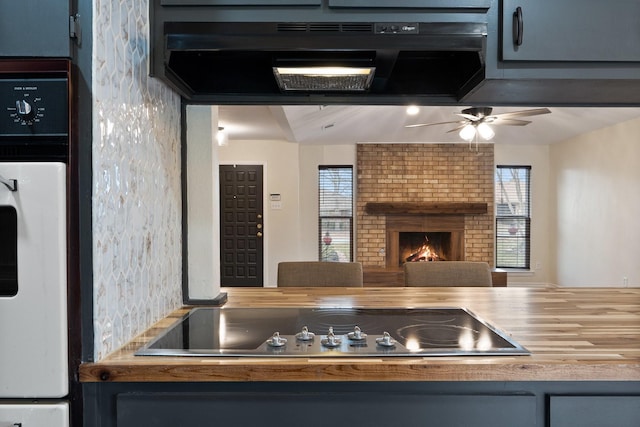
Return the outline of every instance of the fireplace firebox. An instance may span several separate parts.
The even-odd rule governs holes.
[[[399,232],[399,265],[409,262],[423,262],[446,261],[450,260],[451,254],[451,232]]]
[[[465,226],[464,215],[388,215],[386,221],[386,266],[394,268],[400,267],[407,262],[461,261],[465,260],[464,251],[464,234]]]

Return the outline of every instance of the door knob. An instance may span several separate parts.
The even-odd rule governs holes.
[[[263,235],[263,233],[259,231],[256,233],[257,238],[258,237],[262,237]]]
[[[257,226],[256,226],[258,230],[262,229],[262,224],[257,224]]]

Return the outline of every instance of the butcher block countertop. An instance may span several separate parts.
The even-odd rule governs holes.
[[[378,357],[295,358],[134,356],[134,352],[188,312],[192,306],[177,310],[123,347],[100,361],[80,365],[81,382],[146,382],[355,381],[640,381],[640,288],[398,288],[369,288],[222,288],[228,295],[227,307],[352,307],[375,308],[465,307],[505,333],[532,352],[530,356]]]

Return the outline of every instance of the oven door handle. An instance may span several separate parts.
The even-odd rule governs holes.
[[[17,180],[15,179],[7,179],[0,175],[0,183],[4,184],[9,190],[13,192],[17,191]]]

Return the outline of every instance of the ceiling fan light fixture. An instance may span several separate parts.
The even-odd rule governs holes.
[[[477,125],[477,131],[481,138],[485,140],[491,140],[495,135],[495,133],[491,127],[486,123],[483,122]]]
[[[460,130],[459,135],[462,139],[469,142],[473,140],[476,134],[476,128],[475,126],[471,124],[467,124]]]

